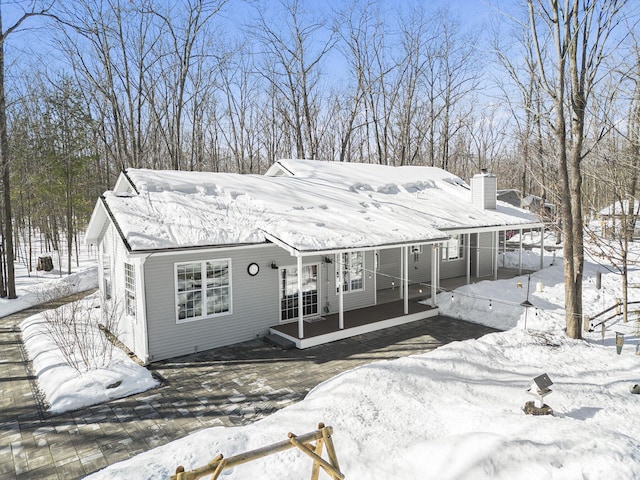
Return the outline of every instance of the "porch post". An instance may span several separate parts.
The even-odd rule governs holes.
[[[438,271],[437,271],[439,255],[438,254],[438,244],[432,244],[432,249],[431,272],[431,303],[432,307],[436,307],[437,303],[436,299],[438,284]]]
[[[540,262],[539,269],[542,270],[544,265],[544,225],[543,225],[540,230],[541,230],[540,253]]]
[[[522,257],[523,241],[522,237],[523,233],[523,231],[521,227],[519,230],[519,271],[518,276],[522,275]]]
[[[507,236],[507,232],[505,229],[503,236],[503,250],[502,248],[503,256],[503,260],[502,265],[503,269],[505,267],[506,257],[506,251],[507,253],[506,245],[507,241],[506,234]]]
[[[470,284],[471,260],[470,251],[471,253],[471,244],[470,240],[471,234],[467,233],[465,238],[466,242],[465,249],[466,247],[466,259],[467,257],[466,266],[466,284],[468,285]]]
[[[400,261],[401,259],[400,265],[401,269],[400,274],[400,283],[399,281],[400,298],[403,299],[404,297],[404,280],[403,282],[404,276],[404,248],[406,247],[400,247]]]
[[[493,256],[494,280],[498,280],[498,266],[499,244],[499,232],[497,229],[494,233],[494,243]]]
[[[338,286],[339,308],[339,329],[344,329],[344,304],[343,289],[344,273],[343,258],[342,253],[340,253],[337,255],[339,259],[337,263],[338,274],[337,279]]]
[[[379,257],[379,250],[374,250],[373,255],[374,262],[373,267],[373,271],[372,275],[373,281],[374,288],[373,286],[374,294],[374,304],[376,305],[378,304],[377,299],[377,278],[378,264],[377,264]]]
[[[404,313],[406,316],[409,312],[408,308],[409,292],[408,287],[409,289],[409,271],[408,267],[409,263],[409,247],[405,246],[404,249],[404,260],[405,266],[404,270],[405,274],[403,279],[404,289],[403,287],[404,293]]]
[[[302,257],[300,254],[297,258],[297,277],[298,299],[298,336],[301,340],[304,335],[304,318],[303,300],[302,281]]]

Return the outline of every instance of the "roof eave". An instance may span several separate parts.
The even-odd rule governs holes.
[[[449,237],[443,234],[442,236],[428,239],[414,239],[407,241],[384,242],[367,245],[337,247],[333,247],[324,249],[304,249],[289,244],[272,234],[263,230],[262,232],[268,240],[286,251],[291,255],[296,257],[301,256],[324,255],[334,254],[351,251],[363,251],[408,246],[422,244],[439,243],[447,240]]]

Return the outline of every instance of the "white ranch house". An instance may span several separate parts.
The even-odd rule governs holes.
[[[544,227],[537,216],[496,199],[496,176],[484,173],[472,177],[471,185],[439,168],[295,160],[280,160],[263,175],[130,169],[121,174],[113,190],[105,193],[97,202],[86,235],[87,243],[97,245],[101,267],[99,275],[102,298],[121,306],[124,312],[119,337],[145,363],[275,334],[304,348],[437,315],[436,295],[443,279],[466,276],[466,280],[498,276],[498,255],[504,232]]]

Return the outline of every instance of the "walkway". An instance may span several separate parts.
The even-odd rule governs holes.
[[[300,400],[317,384],[341,372],[366,363],[426,352],[453,341],[475,338],[496,330],[454,319],[440,316],[304,350],[295,349],[283,351],[258,340],[156,363],[150,369],[165,379],[164,385],[156,389],[116,401],[56,416],[49,416],[38,408],[36,385],[21,354],[21,338],[17,325],[25,318],[44,309],[40,306],[0,319],[0,473],[0,478],[75,479],[206,427],[221,425],[229,426],[247,424]]]

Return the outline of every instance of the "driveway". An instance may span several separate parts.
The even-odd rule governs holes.
[[[151,364],[150,370],[164,381],[159,388],[123,399],[51,417],[44,409],[28,362],[25,358],[18,324],[25,318],[53,305],[29,309],[0,319],[0,463],[0,478],[68,479],[79,478],[112,464],[207,427],[240,425],[253,422],[301,399],[316,385],[346,370],[371,362],[427,352],[452,341],[476,338],[496,330],[456,319],[440,316],[304,350],[282,350],[257,340]]]

